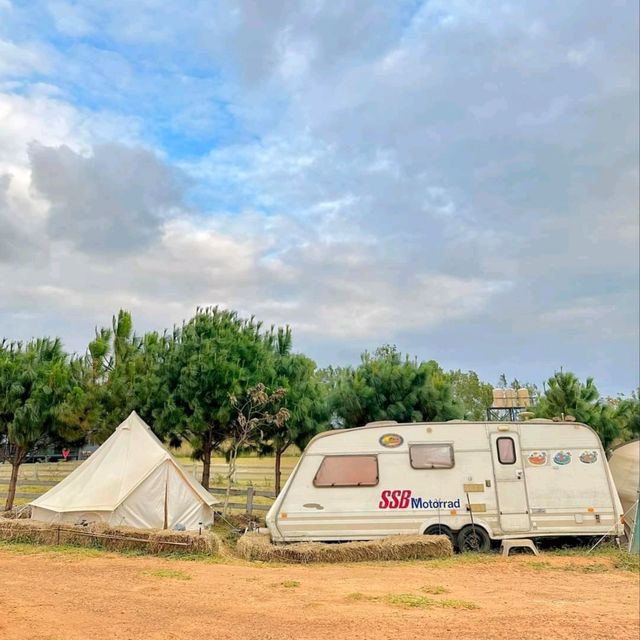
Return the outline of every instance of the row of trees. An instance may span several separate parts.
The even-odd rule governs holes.
[[[203,462],[202,485],[209,489],[212,454],[223,453],[229,461],[228,487],[232,480],[237,456],[248,449],[260,455],[273,455],[276,492],[280,489],[281,456],[292,444],[302,448],[316,433],[329,428],[353,428],[375,420],[436,421],[455,419],[483,419],[490,403],[493,385],[481,381],[475,372],[445,371],[434,361],[422,362],[402,356],[393,346],[383,346],[372,353],[364,352],[359,366],[318,370],[312,360],[293,351],[290,328],[266,329],[255,318],[241,319],[232,311],[209,308],[198,310],[195,316],[170,332],[135,334],[130,313],[121,310],[108,328],[99,328],[83,356],[68,356],[57,339],[39,339],[23,344],[4,341],[0,345],[0,444],[4,443],[12,469],[6,509],[12,507],[19,467],[30,451],[45,440],[71,442],[89,439],[100,444],[132,410],[136,410],[168,444],[175,446],[188,441],[195,457]],[[640,404],[636,396],[624,399],[602,399],[590,378],[583,384],[573,374],[560,371],[549,378],[540,394],[533,384],[528,387],[540,398],[532,411],[542,417],[570,415],[595,427],[607,447],[616,440],[640,435]],[[523,386],[517,379],[509,383],[502,375],[500,385]]]

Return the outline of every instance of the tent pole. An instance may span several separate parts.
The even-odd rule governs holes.
[[[629,552],[634,553],[640,553],[640,482],[639,484],[637,496],[638,498],[635,505],[635,519],[633,533],[632,531],[629,547]]]

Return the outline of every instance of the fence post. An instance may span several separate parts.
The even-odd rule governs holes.
[[[247,490],[246,513],[250,516],[252,515],[253,505],[253,501],[255,490],[253,486],[249,486]]]

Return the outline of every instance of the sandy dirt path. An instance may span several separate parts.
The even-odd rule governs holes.
[[[481,562],[446,562],[334,566],[271,566],[243,563],[215,563],[107,554],[88,555],[47,551],[26,553],[6,547],[0,550],[0,638],[15,640],[111,640],[220,639],[291,640],[296,639],[351,640],[432,638],[483,639],[576,638],[618,639],[639,637],[639,575],[611,568],[609,561],[549,556],[539,560],[524,557],[496,558]],[[430,599],[438,603],[427,608],[411,608],[392,601],[402,594]],[[581,570],[580,566],[593,565],[601,563],[603,571]]]

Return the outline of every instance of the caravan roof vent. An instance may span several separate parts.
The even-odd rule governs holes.
[[[381,421],[376,421],[370,422],[365,425],[366,427],[375,426],[398,425],[397,421],[393,420],[383,420]]]

